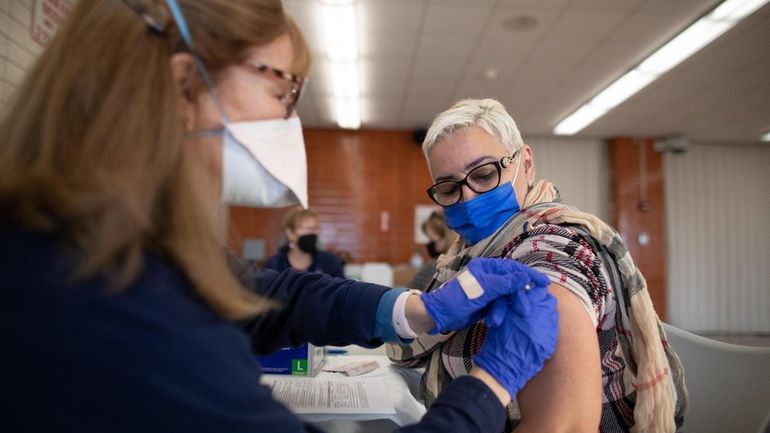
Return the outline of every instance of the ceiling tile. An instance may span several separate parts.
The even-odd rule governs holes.
[[[456,88],[453,95],[453,99],[478,98],[498,98],[500,89],[502,85],[499,81],[486,79],[482,76],[469,76],[464,78]]]
[[[558,19],[548,31],[544,41],[546,43],[581,42],[598,42],[602,41],[615,31],[622,31],[622,23],[628,14],[624,12],[602,11],[594,11],[574,10],[560,15]]]
[[[515,83],[532,88],[538,88],[543,94],[547,93],[568,77],[572,70],[568,68],[548,67],[543,67],[527,64],[522,67],[517,74]]]
[[[429,0],[429,4],[437,6],[448,5],[464,5],[475,4],[490,5],[496,3],[497,0],[436,0]]]
[[[297,112],[299,116],[302,120],[303,125],[307,124],[311,124],[315,123],[317,117],[313,98],[308,95],[303,95],[302,99],[297,107]]]
[[[374,33],[380,35],[412,36],[418,32],[423,14],[423,5],[418,2],[412,3],[383,3],[358,3],[357,8],[359,27],[358,31],[362,34]]]
[[[409,62],[414,54],[417,45],[415,36],[401,36],[370,34],[362,34],[359,38],[359,51],[361,59],[387,59],[396,62]]]
[[[635,10],[647,0],[573,0],[569,5],[568,12],[570,13],[579,10],[583,11],[614,12],[627,12]],[[681,0],[673,0],[677,2]]]
[[[538,46],[536,50],[527,58],[527,63],[539,67],[572,67],[580,63],[591,53],[598,47],[596,43],[565,42],[561,43],[544,43]]]
[[[532,8],[551,10],[555,11],[560,10],[568,4],[572,0],[550,0],[546,1],[540,0],[501,0],[500,5],[505,7]]]
[[[606,77],[607,83],[619,77],[624,73],[631,69],[644,58],[646,53],[642,43],[606,43],[599,46],[583,59],[580,68],[590,69],[592,73],[601,77]]]
[[[470,57],[475,41],[471,39],[459,36],[451,37],[434,37],[426,36],[420,38],[417,47],[416,60],[422,60],[431,59],[432,61],[441,62],[446,61],[454,63],[463,63]]]
[[[439,97],[421,97],[409,95],[402,111],[399,123],[404,127],[409,129],[414,128],[423,128],[428,127],[437,114],[448,108],[454,101],[449,98]]]
[[[488,69],[493,69],[497,74],[497,80],[501,82],[509,81],[514,75],[516,70],[522,65],[532,47],[524,44],[516,44],[501,40],[493,39],[482,39],[475,48],[467,65],[466,78],[474,77],[479,78],[483,77]]]
[[[492,8],[490,4],[480,3],[458,5],[456,4],[432,3],[428,6],[423,28],[421,33],[426,36],[455,37],[461,35],[465,37],[472,38],[478,36],[482,31],[489,18]]]
[[[684,13],[695,18],[705,13],[712,8],[724,0],[646,0],[639,8],[639,12],[662,12],[679,14]]]
[[[361,78],[361,94],[366,97],[377,96],[388,96],[392,97],[396,96],[400,97],[406,88],[407,78],[409,74],[409,63],[382,61],[373,61],[369,60],[360,62]]]
[[[386,97],[363,98],[361,103],[362,109],[362,124],[368,128],[372,128],[393,129],[398,127],[402,102],[401,97]]]
[[[506,7],[500,6],[494,9],[493,17],[482,35],[486,39],[496,39],[508,41],[517,44],[534,44],[548,31],[559,15],[559,11],[552,9],[545,9],[532,6],[523,7]],[[537,20],[537,26],[529,30],[517,31],[512,31],[505,28],[504,23],[507,19],[523,16],[531,17]]]
[[[322,5],[315,1],[311,0],[283,0],[283,4],[286,12],[295,20],[304,33],[312,31],[320,31],[321,21],[320,21]]]
[[[315,98],[314,102],[316,117],[316,122],[320,125],[331,125],[336,126],[336,110],[333,98],[329,97],[325,97],[323,98]]]
[[[660,46],[689,25],[697,15],[690,13],[680,14],[660,12],[640,12],[632,15],[624,22],[620,28],[607,39],[608,42],[614,44],[637,44],[641,42],[647,49],[645,54],[648,54]]]

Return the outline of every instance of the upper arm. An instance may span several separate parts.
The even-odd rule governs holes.
[[[602,397],[600,355],[597,335],[591,319],[583,304],[573,292],[558,284],[552,283],[549,287],[549,291],[557,300],[559,316],[559,329],[557,347],[551,359],[546,362],[543,369],[516,395],[522,417],[522,421],[516,432],[597,432],[600,421]]]

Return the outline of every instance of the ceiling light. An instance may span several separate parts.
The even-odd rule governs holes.
[[[654,80],[657,76],[640,72],[637,70],[632,70],[621,77],[597,95],[591,100],[590,104],[608,111],[619,104]]]
[[[498,70],[494,68],[489,68],[484,70],[483,75],[485,79],[490,80],[495,80],[498,78],[499,74]]]
[[[616,80],[574,112],[559,122],[552,132],[561,135],[571,135],[580,131],[607,112],[627,99],[656,79],[673,68],[708,44],[765,4],[770,0],[726,0],[707,14],[681,32],[641,62],[633,69]]]
[[[554,133],[560,135],[571,135],[583,129],[587,125],[591,123],[596,119],[606,113],[606,111],[590,104],[585,104],[557,125],[554,130]]]
[[[360,106],[358,98],[352,99],[335,99],[335,106],[338,125],[342,128],[351,129],[357,129],[361,126]]]
[[[760,135],[759,140],[765,142],[770,142],[770,130]]]
[[[766,0],[743,0],[739,1],[733,0],[723,2],[708,15],[712,20],[739,20],[744,18],[758,9],[766,3]]]
[[[326,5],[323,9],[323,17],[326,49],[329,59],[333,61],[352,61],[357,59],[358,53],[356,13],[354,5]]]
[[[325,0],[321,15],[323,32],[324,30],[327,57],[331,62],[331,77],[337,123],[342,128],[358,129],[361,124],[360,101],[360,66],[358,62],[358,34],[356,8],[351,0]]]
[[[351,99],[360,97],[359,74],[359,65],[355,62],[340,62],[338,63],[332,63],[331,68],[332,89],[335,99]]]
[[[728,29],[734,25],[734,22],[726,21],[713,21],[708,18],[704,18],[693,24],[647,58],[636,68],[641,71],[658,75],[663,74],[677,65],[714,40]]]

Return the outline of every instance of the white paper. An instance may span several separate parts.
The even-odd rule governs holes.
[[[313,378],[271,375],[263,375],[262,382],[273,389],[273,397],[299,414],[396,414],[395,409],[389,395],[386,384],[382,381],[350,378],[330,379],[317,377]]]

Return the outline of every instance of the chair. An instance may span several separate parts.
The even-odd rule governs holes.
[[[689,397],[689,407],[682,430],[687,433],[770,433],[769,425],[770,421],[770,347],[749,347],[725,343],[702,337],[664,323],[668,342],[674,349],[680,358],[684,368]]]

